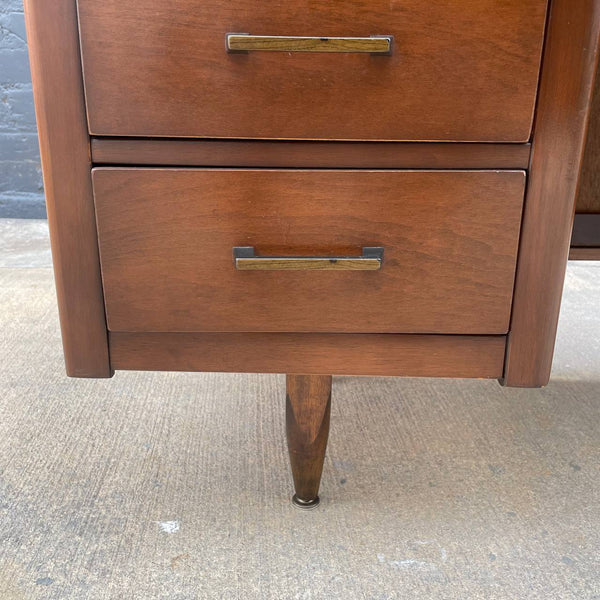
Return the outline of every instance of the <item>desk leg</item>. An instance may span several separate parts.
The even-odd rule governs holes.
[[[287,375],[286,384],[286,425],[288,446],[295,489],[292,501],[296,506],[303,508],[314,508],[320,503],[318,494],[329,432],[332,376],[309,375]]]

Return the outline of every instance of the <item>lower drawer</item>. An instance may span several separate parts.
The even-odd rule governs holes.
[[[386,171],[96,168],[93,175],[100,252],[108,326],[111,331],[148,332],[306,332],[504,334],[508,328],[525,180],[523,171]],[[236,247],[253,247],[256,259],[233,260]],[[373,251],[361,251],[372,246],[383,250],[381,262]],[[310,257],[314,260],[298,260],[293,257]]]

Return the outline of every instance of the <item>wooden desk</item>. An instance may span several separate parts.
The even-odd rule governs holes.
[[[329,427],[331,374],[496,378],[506,386],[543,387],[549,378],[598,44],[600,0],[482,0],[475,2],[374,1],[281,3],[262,0],[192,2],[61,0],[25,0],[31,62],[67,373],[76,377],[109,377],[120,369],[271,372],[288,373],[287,428],[298,506],[315,506]]]

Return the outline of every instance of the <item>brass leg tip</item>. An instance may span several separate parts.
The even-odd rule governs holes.
[[[301,499],[295,494],[291,499],[293,506],[305,510],[313,509],[317,507],[320,503],[320,499],[318,496],[311,500],[306,501]]]

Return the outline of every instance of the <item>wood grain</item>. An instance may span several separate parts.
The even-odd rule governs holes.
[[[236,260],[236,268],[239,270],[267,270],[271,271],[278,270],[295,270],[299,271],[318,270],[332,270],[337,271],[341,270],[352,271],[369,271],[378,270],[382,267],[380,259],[365,258],[352,258],[348,257],[334,258],[318,258],[280,257],[276,258],[258,257],[256,258],[242,258]]]
[[[525,206],[511,326],[504,383],[510,386],[533,387],[546,385],[550,375],[560,304],[572,226],[577,183],[583,148],[590,98],[597,58],[600,23],[600,1],[585,0],[575,3],[569,0],[552,0],[548,36],[544,55],[527,196]]]
[[[96,135],[193,137],[438,141],[527,142],[530,136],[548,0],[460,0],[439,2],[371,0],[276,2],[272,0],[245,0],[241,2],[203,1],[200,10],[196,0],[139,0],[126,4],[120,0],[78,0],[90,132]],[[229,32],[281,35],[353,36],[394,35],[395,50],[391,56],[265,52],[244,54],[227,54],[223,37]]]
[[[112,365],[118,370],[289,373],[382,376],[487,378],[494,379],[502,376],[506,336],[449,336],[427,335],[358,334],[203,333],[109,333]]]
[[[530,144],[492,144],[369,142],[327,142],[244,140],[215,140],[100,138],[94,137],[92,141],[92,159],[95,164],[147,165],[152,166],[208,166],[252,167],[355,168],[456,169],[525,169],[529,167]]]
[[[576,209],[578,213],[600,213],[600,78],[597,66],[595,77],[595,82],[590,111],[589,124],[582,165]]]
[[[286,379],[286,434],[295,491],[294,503],[299,506],[314,507],[319,501],[318,495],[328,438],[330,421],[332,377],[315,375],[288,375]]]
[[[63,344],[67,373],[75,377],[107,377],[111,375],[109,362],[93,202],[89,140],[86,122],[77,30],[77,18],[74,0],[25,0],[27,32],[46,199]]]
[[[571,247],[569,253],[569,260],[579,260],[596,261],[600,260],[600,247]]]
[[[263,36],[259,35],[230,33],[226,35],[226,46],[229,51],[234,52],[268,51],[285,52],[327,52],[341,53],[349,52],[390,54],[392,46],[392,40],[389,36],[361,37],[313,37],[291,36]]]
[[[108,323],[112,331],[264,331],[504,334],[508,327],[525,179],[524,172],[412,171],[360,171],[165,169],[123,169],[97,168],[93,174]],[[379,271],[236,271],[231,250],[237,246],[253,246],[258,255],[305,256],[347,256],[360,253],[363,246],[384,247],[384,265]]]

